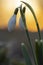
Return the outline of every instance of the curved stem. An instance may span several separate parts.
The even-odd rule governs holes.
[[[38,23],[38,21],[35,14],[33,9],[28,3],[21,1],[23,3],[29,8],[33,15],[35,20],[38,31],[39,37],[39,41],[41,38],[40,29]]]
[[[25,30],[27,35],[28,41],[29,41],[32,52],[35,64],[36,65],[37,65],[36,59],[35,56],[32,45],[30,38],[29,33],[27,29],[26,23],[25,16],[22,11],[22,7],[20,7],[20,10],[21,16],[23,20],[24,25],[26,29]]]

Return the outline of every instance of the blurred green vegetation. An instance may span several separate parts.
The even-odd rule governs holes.
[[[8,64],[17,65],[31,65],[33,64],[29,62],[31,62],[31,58],[30,60],[29,55],[26,48],[25,43],[24,46],[21,46],[24,58],[25,58],[26,63],[20,62],[14,59],[10,59],[6,57],[6,55],[7,51],[6,53],[7,49],[3,47],[1,48],[0,49],[0,65],[10,65]],[[36,57],[38,64],[38,65],[42,65],[41,64],[43,65],[43,39],[42,41],[37,40],[36,42],[35,40],[35,51]],[[26,57],[27,57],[27,58],[26,59]],[[27,62],[27,60],[28,60],[28,61]],[[26,64],[27,63],[29,64]]]

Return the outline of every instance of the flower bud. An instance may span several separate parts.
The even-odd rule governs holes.
[[[8,23],[8,31],[10,32],[14,30],[16,25],[16,15],[13,15],[10,19]]]

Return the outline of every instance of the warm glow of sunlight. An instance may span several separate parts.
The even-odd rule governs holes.
[[[19,7],[21,5],[21,2],[20,1],[23,1],[29,3],[33,8],[37,17],[38,21],[41,30],[43,30],[43,11],[38,2],[37,2],[37,0],[0,0],[0,4],[1,6],[0,6],[0,11],[1,13],[0,13],[0,28],[6,28],[7,27],[7,25],[10,18],[13,15],[13,13],[16,7]],[[35,24],[35,21],[34,18],[33,18],[32,13],[30,12],[30,10],[28,10],[28,8],[26,9],[26,14],[25,14],[26,15],[26,24],[27,24],[27,27],[30,31],[37,31],[36,24]],[[18,13],[18,15],[17,15],[17,26],[20,26],[18,25],[19,22],[18,22],[19,21],[20,13]],[[39,1],[39,0],[38,0]]]

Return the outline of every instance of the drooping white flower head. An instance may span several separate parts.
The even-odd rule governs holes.
[[[22,18],[23,17],[20,17],[19,22],[19,27],[21,30],[25,30],[25,26],[23,21]],[[24,15],[25,15],[25,12],[26,8],[24,6],[22,10]]]
[[[23,17],[20,17],[19,22],[19,28],[22,30],[26,29],[25,28],[22,18]]]
[[[8,23],[8,31],[10,32],[14,30],[16,25],[16,16],[18,12],[18,8],[16,8],[13,15],[10,19]]]
[[[8,23],[8,30],[9,32],[13,31],[16,25],[16,15],[14,14],[10,19]]]

